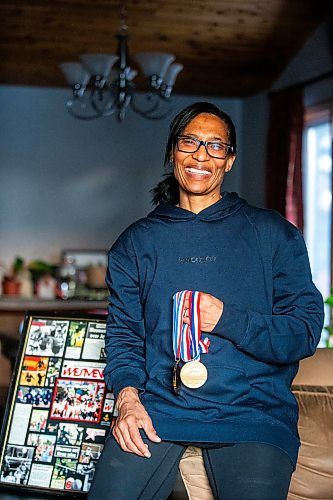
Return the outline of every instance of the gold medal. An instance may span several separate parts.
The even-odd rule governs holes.
[[[180,377],[183,384],[187,387],[193,389],[201,387],[206,382],[208,375],[207,369],[203,363],[199,361],[194,360],[186,363],[182,368],[180,372]]]

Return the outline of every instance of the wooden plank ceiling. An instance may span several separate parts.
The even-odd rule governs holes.
[[[331,1],[322,0],[128,0],[126,4],[127,10],[127,23],[130,35],[129,54],[142,51],[161,51],[174,53],[185,68],[176,81],[175,92],[182,94],[233,96],[246,96],[269,88],[308,38],[329,13]],[[9,84],[43,86],[66,86],[65,80],[58,66],[61,62],[76,60],[79,54],[86,52],[114,53],[117,49],[116,33],[119,27],[120,1],[110,0],[0,0],[1,27],[0,44],[0,84]]]

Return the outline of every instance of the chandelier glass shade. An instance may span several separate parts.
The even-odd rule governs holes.
[[[124,118],[127,110],[130,106],[136,113],[146,118],[155,120],[162,119],[169,115],[172,109],[170,97],[178,74],[184,67],[180,64],[175,62],[175,56],[167,53],[153,52],[144,52],[135,54],[131,57],[136,63],[147,82],[148,92],[137,92],[134,80],[138,74],[137,70],[130,67],[128,59],[128,36],[127,27],[123,26],[118,35],[118,54],[98,54],[88,53],[80,55],[80,62],[64,62],[60,66],[68,83],[72,88],[72,94],[66,104],[68,112],[77,119],[90,120],[115,114],[121,122]]]

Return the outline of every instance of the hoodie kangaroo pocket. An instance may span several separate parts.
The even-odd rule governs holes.
[[[197,403],[200,407],[201,402],[217,404],[219,405],[224,404],[230,405],[244,403],[249,401],[250,386],[245,373],[242,369],[226,365],[213,365],[207,366],[208,378],[204,385],[196,389],[190,389],[182,385],[180,393],[188,402],[191,406]]]
[[[172,389],[172,371],[156,373],[152,378],[148,379],[146,386],[146,390],[141,397],[143,404],[149,403],[150,407],[156,406],[160,411],[163,405],[163,411],[167,412],[171,403],[172,413],[178,408],[186,408],[196,410],[201,410],[209,407],[215,410],[223,405],[235,405],[239,404],[250,405],[252,400],[249,394],[251,388],[245,373],[241,368],[225,365],[207,365],[208,377],[204,385],[196,389],[191,389],[181,384],[179,395],[175,395]]]

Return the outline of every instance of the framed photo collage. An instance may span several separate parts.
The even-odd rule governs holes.
[[[106,324],[106,315],[48,315],[27,313],[25,320],[19,351],[8,397],[1,435],[0,468],[0,487],[25,491],[35,491],[57,494],[82,496],[88,492],[94,475],[96,464],[101,454],[104,442],[114,418],[114,396],[108,390],[103,378],[105,363],[104,341]]]

